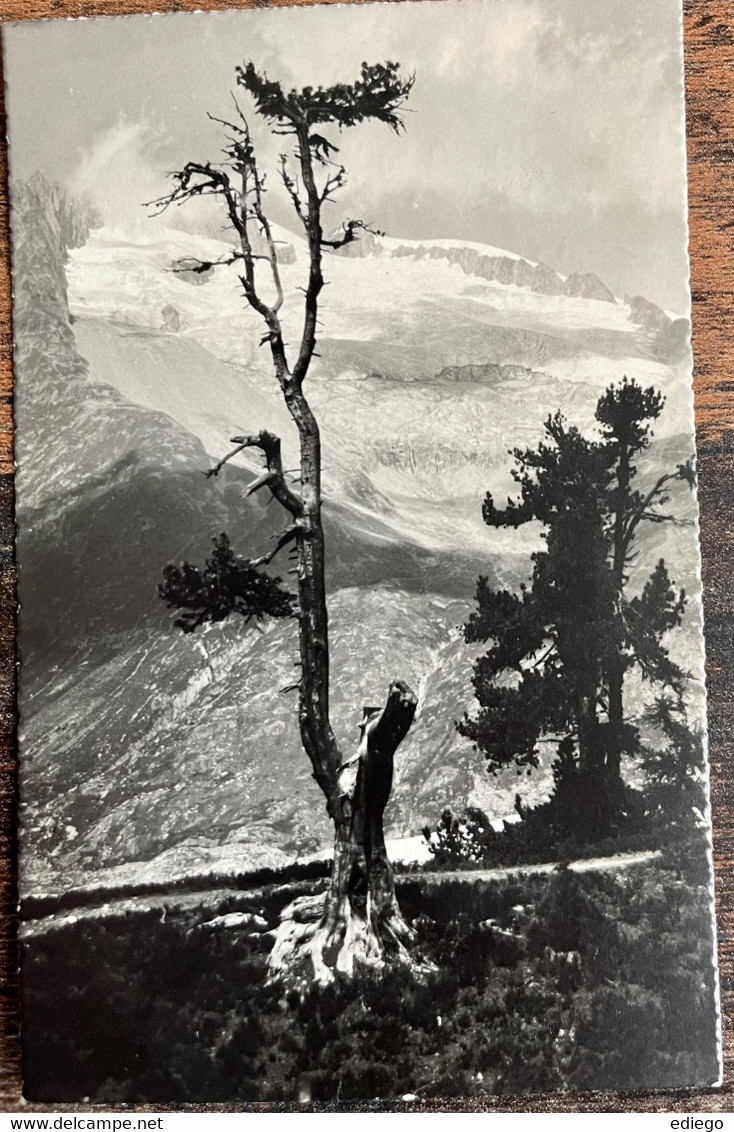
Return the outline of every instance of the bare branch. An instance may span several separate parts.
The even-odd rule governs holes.
[[[336,173],[329,176],[326,181],[320,197],[322,203],[332,198],[334,194],[346,184],[346,169],[342,166],[338,166]]]
[[[248,446],[244,443],[239,445],[212,468],[206,471],[205,474],[207,478],[216,477],[223,466]]]
[[[262,194],[264,186],[264,178],[260,177],[256,168],[254,174],[254,201],[253,210],[262,233],[265,237],[267,243],[272,276],[276,291],[277,298],[275,303],[271,309],[274,315],[281,309],[284,299],[284,295],[280,277],[276,250],[271,227],[262,207]]]
[[[285,154],[280,154],[280,160],[279,171],[281,179],[290,197],[296,212],[302,223],[306,224],[306,215],[303,210],[303,203],[299,194],[299,190],[298,179],[291,176],[288,171],[287,164],[287,158]]]
[[[297,518],[303,513],[303,504],[299,495],[294,492],[286,480],[282,464],[280,438],[263,429],[260,433],[250,436],[240,436],[232,438],[232,443],[239,446],[228,458],[247,447],[257,447],[265,454],[268,470],[272,475],[268,483],[273,496],[286,509]]]
[[[260,433],[250,436],[233,437],[231,442],[237,446],[204,475],[208,477],[216,477],[224,465],[245,449],[252,447],[259,448],[266,457],[267,471],[250,484],[245,493],[248,496],[267,484],[274,498],[295,517],[301,516],[303,506],[300,496],[292,490],[286,479],[283,469],[280,449],[281,443],[279,438],[263,429]]]
[[[178,261],[178,265],[166,270],[174,274],[184,274],[188,272],[202,273],[218,266],[229,266],[244,259],[243,252],[234,252],[229,256],[211,261],[202,260],[193,256],[188,256]],[[255,255],[254,259],[268,260],[269,256]]]
[[[304,186],[307,196],[307,214],[304,220],[309,246],[309,276],[305,301],[304,321],[298,357],[293,369],[293,382],[299,390],[308,371],[315,344],[316,321],[318,309],[318,298],[324,284],[321,268],[323,234],[321,224],[322,198],[315,182],[312,155],[309,143],[309,128],[306,122],[295,121],[298,144],[298,154]]]
[[[248,560],[248,565],[254,568],[258,568],[270,563],[283,548],[296,539],[300,529],[295,525],[286,530],[281,536],[272,550],[258,558]]]
[[[377,229],[372,228],[370,224],[361,220],[348,220],[343,223],[343,236],[333,239],[322,239],[321,244],[323,248],[338,249],[358,239],[358,232],[366,232],[376,236],[380,236],[384,234]]]
[[[156,216],[162,214],[172,205],[203,195],[221,195],[226,202],[230,220],[239,232],[239,225],[235,196],[228,175],[221,169],[209,163],[188,162],[182,170],[170,174],[176,185],[171,193],[154,201],[146,202],[146,207],[154,208]]]
[[[637,527],[642,520],[669,521],[669,517],[657,514],[649,511],[650,505],[662,496],[664,486],[669,482],[683,477],[680,468],[674,472],[661,475],[654,485],[635,510],[626,524],[624,531],[623,543],[624,549],[628,549]]]
[[[288,369],[280,338],[280,325],[276,316],[283,301],[283,294],[278,272],[276,251],[268,223],[263,214],[261,196],[264,182],[258,171],[254,152],[245,120],[242,127],[220,119],[212,118],[232,131],[231,143],[225,154],[230,160],[227,166],[239,177],[241,188],[235,188],[227,171],[209,163],[188,162],[181,171],[172,174],[176,186],[171,193],[148,204],[160,214],[172,205],[203,195],[218,195],[224,199],[231,225],[239,236],[241,251],[220,261],[224,263],[243,262],[245,275],[240,276],[246,300],[267,322],[273,335],[271,345],[277,365],[282,369]],[[256,260],[264,260],[270,264],[276,288],[277,297],[275,307],[271,308],[260,297],[256,288],[254,267]],[[268,255],[259,255],[254,251],[249,237],[248,224],[253,219],[257,220],[268,242]],[[249,207],[247,197],[254,194],[254,203]]]
[[[245,492],[245,498],[253,494],[262,487],[271,482],[274,477],[274,473],[272,471],[268,470],[254,480],[248,487]]]

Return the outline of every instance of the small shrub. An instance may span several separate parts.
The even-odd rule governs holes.
[[[287,997],[264,983],[269,938],[233,931],[197,930],[212,908],[182,910],[163,919],[157,910],[126,916],[80,918],[27,939],[24,945],[24,1073],[27,1098],[42,1102],[90,1100],[95,1103],[294,1102],[304,1081],[314,1100],[351,1102],[414,1093],[424,1097],[505,1094],[592,1087],[635,1088],[702,1082],[717,1075],[710,903],[707,885],[689,882],[679,871],[648,864],[622,871],[577,874],[567,868],[488,883],[459,916],[421,909],[420,877],[409,883],[421,948],[439,969],[421,982],[398,970]]]

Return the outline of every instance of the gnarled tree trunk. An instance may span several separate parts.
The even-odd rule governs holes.
[[[352,977],[362,969],[398,964],[417,973],[429,969],[408,953],[407,945],[414,942],[414,933],[403,917],[396,898],[393,875],[386,851],[382,817],[391,792],[394,753],[410,727],[416,710],[416,696],[404,682],[393,682],[384,708],[366,707],[360,727],[362,735],[356,754],[338,769],[333,869],[328,890],[319,896],[298,898],[283,911],[269,962],[271,979],[302,987],[315,983],[329,983],[339,974]]]

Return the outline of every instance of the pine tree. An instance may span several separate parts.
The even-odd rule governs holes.
[[[302,744],[334,825],[334,864],[328,893],[295,901],[285,912],[270,955],[271,976],[300,987],[310,981],[327,982],[367,965],[380,967],[390,962],[417,969],[405,947],[415,939],[399,908],[384,839],[383,813],[391,791],[394,753],[412,725],[418,698],[402,680],[393,680],[383,705],[364,707],[358,749],[349,757],[340,749],[330,721],[330,662],[322,505],[320,429],[304,388],[316,350],[325,255],[353,242],[370,227],[361,220],[346,219],[338,232],[324,232],[325,206],[333,202],[346,182],[346,170],[333,157],[339,150],[321,131],[348,129],[373,119],[398,133],[402,128],[402,110],[414,80],[401,75],[397,63],[363,64],[356,82],[289,90],[248,63],[237,69],[237,81],[275,137],[285,139],[277,170],[284,193],[306,238],[308,253],[303,289],[301,334],[290,344],[283,334],[282,311],[286,298],[272,223],[267,212],[268,186],[247,120],[236,100],[233,120],[221,122],[227,140],[219,162],[191,161],[173,175],[173,191],[155,203],[161,211],[201,196],[215,197],[237,242],[232,253],[213,263],[188,259],[186,270],[202,271],[229,266],[235,267],[245,302],[260,318],[275,381],[300,437],[299,480],[290,482],[282,465],[280,438],[267,430],[231,438],[235,448],[207,473],[214,476],[229,459],[250,448],[260,452],[266,465],[245,494],[266,489],[282,508],[287,525],[273,548],[256,559],[239,559],[220,541],[205,569],[169,567],[161,594],[171,605],[186,610],[178,623],[189,631],[205,620],[218,620],[230,613],[287,615],[294,608],[276,581],[257,574],[287,547],[295,553],[300,662],[298,716]],[[360,893],[366,872],[367,906]]]
[[[192,632],[204,623],[225,620],[231,613],[238,613],[248,621],[254,618],[261,620],[264,616],[281,617],[294,617],[294,596],[281,588],[281,577],[272,577],[258,569],[257,563],[234,555],[226,532],[213,539],[213,551],[202,570],[185,561],[180,568],[170,563],[164,570],[164,582],[158,586],[159,595],[167,602],[169,607],[186,611],[173,623],[185,632]]]
[[[480,709],[476,716],[465,716],[458,728],[486,757],[491,772],[510,765],[530,771],[539,764],[539,741],[558,743],[554,773],[557,808],[566,809],[567,820],[603,831],[623,804],[624,793],[620,765],[622,756],[640,751],[639,731],[624,714],[624,679],[632,669],[682,703],[686,674],[670,657],[665,641],[667,633],[681,623],[687,600],[671,581],[664,561],[659,561],[638,593],[630,592],[630,567],[638,552],[640,524],[673,521],[664,510],[670,484],[677,479],[693,484],[692,461],[662,475],[645,488],[637,488],[638,456],[650,445],[651,422],[657,419],[665,402],[659,393],[627,380],[607,390],[596,406],[599,437],[589,440],[558,413],[545,422],[545,438],[535,449],[515,450],[513,476],[519,487],[519,499],[500,509],[488,493],[483,506],[483,518],[490,527],[516,528],[533,520],[542,524],[545,547],[532,555],[532,581],[515,592],[491,588],[486,577],[478,579],[477,607],[464,628],[467,642],[491,642],[490,650],[475,663],[473,682]]]

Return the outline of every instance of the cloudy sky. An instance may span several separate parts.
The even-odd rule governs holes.
[[[235,66],[248,59],[286,84],[327,84],[356,77],[361,61],[395,60],[417,77],[401,137],[371,124],[334,137],[350,175],[342,201],[344,214],[362,216],[395,237],[471,239],[507,248],[565,272],[594,271],[618,294],[641,293],[670,309],[685,312],[688,306],[679,0],[425,0],[412,2],[6,24],[3,37],[8,90],[12,176],[23,177],[37,170],[91,196],[111,224],[141,223],[142,203],[165,192],[165,173],[191,159],[215,159],[221,139],[206,114],[229,115]],[[262,138],[264,158],[273,157],[284,142]]]

